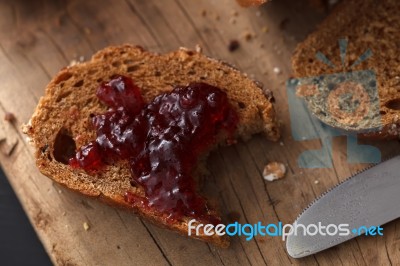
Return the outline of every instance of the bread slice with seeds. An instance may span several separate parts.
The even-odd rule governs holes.
[[[344,72],[371,70],[376,74],[376,81],[379,97],[379,107],[377,112],[380,116],[382,130],[366,133],[364,137],[370,137],[382,139],[398,138],[400,134],[400,46],[398,42],[400,35],[400,17],[397,13],[400,9],[400,2],[395,0],[384,0],[380,1],[370,0],[350,0],[341,2],[327,18],[318,26],[317,30],[309,35],[296,49],[292,58],[292,64],[295,77],[309,77]],[[338,39],[347,39],[348,43],[345,67],[342,67]],[[369,48],[372,52],[372,56],[363,62],[351,68],[350,67]],[[315,56],[317,52],[323,53],[336,67],[332,67],[317,60]]]
[[[76,149],[96,139],[96,133],[90,124],[90,115],[103,113],[108,109],[96,98],[96,91],[101,83],[107,81],[115,74],[131,77],[140,88],[144,101],[149,102],[158,95],[171,91],[173,85],[186,85],[192,82],[204,82],[218,87],[226,92],[230,103],[239,116],[239,122],[235,134],[236,138],[247,140],[255,133],[264,133],[267,139],[275,141],[279,138],[279,130],[272,103],[273,99],[271,92],[263,89],[261,85],[227,64],[207,57],[200,52],[183,49],[166,54],[157,54],[146,51],[139,46],[124,45],[105,48],[94,55],[90,61],[62,69],[49,83],[29,123],[24,126],[24,131],[31,139],[34,146],[37,166],[42,173],[64,186],[88,196],[96,197],[113,205],[133,210],[143,217],[159,225],[178,232],[187,236],[189,217],[184,217],[180,222],[168,223],[165,214],[129,204],[124,199],[124,194],[128,191],[135,195],[144,195],[144,190],[129,183],[131,177],[128,162],[120,161],[108,166],[102,171],[90,174],[80,169],[73,169],[67,162],[75,153]],[[201,235],[195,237],[225,248],[230,243],[226,237]],[[204,159],[200,161],[196,176],[204,172]],[[213,208],[210,213],[218,215]],[[218,144],[223,143],[223,139],[219,139]]]

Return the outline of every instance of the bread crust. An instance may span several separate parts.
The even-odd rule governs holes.
[[[144,190],[139,187],[133,187],[130,183],[130,173],[128,163],[121,160],[96,173],[87,173],[79,169],[72,169],[67,162],[77,148],[95,139],[95,134],[90,122],[90,114],[103,113],[107,108],[95,97],[95,92],[100,83],[109,80],[112,75],[119,74],[130,76],[142,90],[143,97],[148,103],[157,95],[171,90],[173,85],[185,85],[191,82],[200,81],[209,83],[225,90],[232,105],[239,115],[239,122],[235,137],[246,140],[253,134],[263,132],[269,140],[279,139],[279,129],[272,103],[272,93],[263,90],[259,83],[251,80],[234,68],[217,60],[209,58],[199,52],[182,48],[177,51],[161,55],[148,52],[140,46],[125,45],[108,47],[96,53],[90,61],[62,69],[51,81],[46,88],[45,94],[41,99],[29,123],[22,129],[30,137],[35,149],[36,163],[41,173],[70,189],[90,197],[94,197],[111,205],[131,210],[154,223],[184,235],[188,235],[188,225],[189,217],[185,217],[178,223],[169,223],[165,215],[148,208],[144,208],[138,204],[128,204],[123,198],[127,191],[135,195],[144,196]],[[226,248],[229,244],[228,237],[202,235],[193,237]],[[223,144],[225,135],[218,137],[218,144]],[[216,211],[212,209],[209,213],[217,215]]]

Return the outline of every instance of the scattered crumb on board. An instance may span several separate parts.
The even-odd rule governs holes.
[[[90,227],[88,223],[86,222],[84,222],[83,225],[84,230],[87,231],[91,228]]]
[[[274,73],[278,75],[282,72],[281,71],[280,68],[276,67],[274,67],[273,70]]]
[[[240,46],[240,45],[239,41],[234,39],[235,40],[232,40],[229,42],[228,49],[230,52],[233,52],[237,50]]]
[[[248,31],[247,31],[243,33],[243,38],[247,41],[248,41],[252,40],[255,36],[256,35]]]
[[[13,123],[15,120],[15,116],[14,114],[10,112],[6,112],[4,116],[4,120],[8,122]]]
[[[268,181],[272,181],[280,179],[284,177],[286,173],[286,168],[284,164],[283,163],[275,162],[269,162],[264,168],[263,172],[263,176],[264,180]]]

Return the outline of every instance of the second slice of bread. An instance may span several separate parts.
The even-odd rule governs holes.
[[[398,138],[400,134],[400,49],[399,41],[400,35],[400,1],[392,0],[377,1],[373,0],[350,0],[341,2],[332,13],[319,25],[317,30],[308,36],[305,41],[299,44],[293,56],[292,61],[293,70],[296,77],[310,77],[334,73],[371,69],[376,73],[378,93],[379,93],[382,130],[369,134],[365,137],[370,137],[383,139]],[[345,68],[342,67],[339,49],[338,40],[344,38],[348,40],[347,54]],[[348,68],[368,49],[372,50],[373,56],[353,68]],[[323,53],[332,61],[336,68],[331,67],[315,59],[315,55],[318,51]]]

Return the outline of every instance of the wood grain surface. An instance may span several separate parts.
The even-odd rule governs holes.
[[[233,218],[243,223],[268,222],[292,223],[300,212],[317,196],[366,165],[346,163],[346,139],[342,137],[334,138],[333,169],[298,169],[297,157],[304,150],[321,147],[319,141],[296,142],[291,137],[289,116],[286,98],[285,82],[290,76],[290,57],[295,45],[305,37],[327,13],[311,7],[303,1],[276,0],[260,8],[241,9],[234,0],[202,0],[190,1],[178,0],[74,1],[50,0],[28,1],[20,0],[12,1],[0,0],[0,118],[7,112],[13,112],[17,121],[10,123],[0,120],[0,161],[30,220],[54,263],[58,265],[263,265],[379,265],[400,265],[400,220],[384,226],[385,237],[361,237],[307,258],[296,260],[287,255],[284,242],[278,238],[258,237],[248,242],[242,237],[233,237],[230,249],[219,249],[205,243],[180,236],[152,225],[128,212],[114,209],[61,188],[39,173],[35,166],[32,151],[20,129],[20,125],[28,121],[50,78],[73,60],[78,61],[89,57],[97,50],[111,44],[134,43],[156,52],[172,51],[181,46],[192,48],[199,43],[207,55],[229,61],[274,91],[277,112],[282,123],[283,137],[281,143],[272,143],[257,135],[251,141],[215,151],[209,159],[210,177],[203,188],[216,195],[226,221]],[[280,161],[288,166],[287,178],[274,182],[265,182],[261,175],[264,165],[270,161]],[[375,143],[386,155],[399,148],[398,141]],[[234,39],[240,40],[240,48],[232,53],[228,49],[228,43]],[[273,73],[276,66],[281,70],[280,74]],[[89,229],[85,231],[83,223],[88,223]]]

